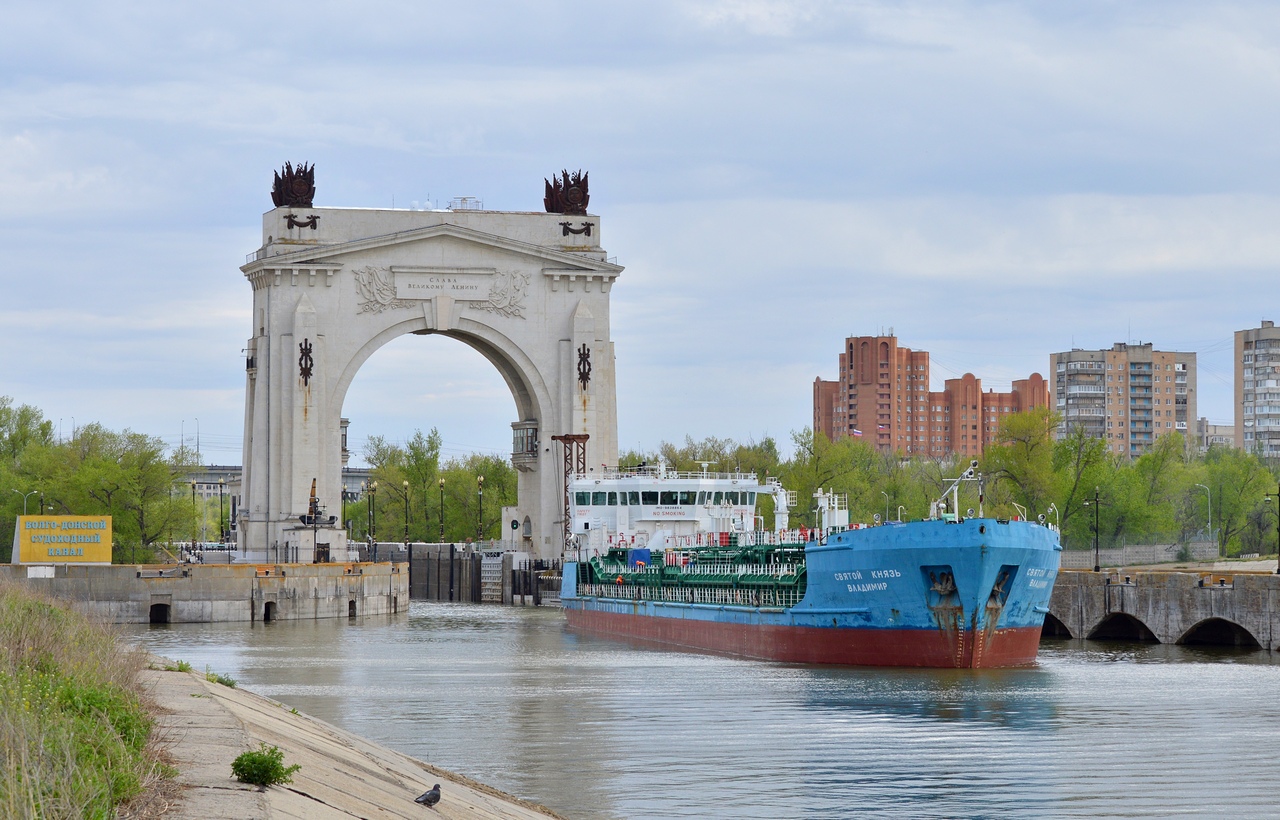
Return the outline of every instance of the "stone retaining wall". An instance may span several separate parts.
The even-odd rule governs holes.
[[[287,620],[390,614],[407,610],[409,597],[407,565],[354,563],[350,564],[119,565],[99,566],[74,565],[42,566],[0,565],[0,581],[21,583],[66,601],[89,615],[113,623],[167,622],[172,623]]]

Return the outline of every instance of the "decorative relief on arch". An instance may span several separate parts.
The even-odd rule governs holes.
[[[471,303],[471,309],[482,310],[510,318],[526,318],[523,314],[530,278],[529,274],[517,272],[495,272],[486,301]]]
[[[358,313],[381,313],[387,309],[409,308],[413,306],[413,302],[397,298],[394,272],[388,270],[367,266],[353,271],[360,300]]]

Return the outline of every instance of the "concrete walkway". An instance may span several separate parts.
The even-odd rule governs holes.
[[[558,818],[553,812],[366,740],[256,694],[205,680],[204,674],[160,671],[165,662],[156,658],[155,669],[144,671],[143,678],[163,712],[157,718],[156,732],[177,767],[182,799],[164,817],[186,820],[226,820],[358,818]],[[259,741],[283,750],[285,765],[301,764],[291,783],[262,790],[236,781],[230,774],[232,760],[242,752],[258,748]],[[439,782],[443,796],[434,810],[415,803],[414,798]]]

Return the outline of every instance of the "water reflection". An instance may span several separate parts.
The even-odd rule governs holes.
[[[1270,813],[1269,761],[1280,752],[1273,701],[1278,669],[1268,654],[1198,647],[1045,641],[1037,668],[1012,670],[890,670],[793,666],[661,650],[568,633],[558,611],[413,603],[407,616],[259,625],[181,625],[132,631],[151,650],[230,674],[248,687],[373,739],[580,818],[699,817],[1061,817],[1247,814]],[[1208,795],[1205,772],[1232,771],[1230,792]]]

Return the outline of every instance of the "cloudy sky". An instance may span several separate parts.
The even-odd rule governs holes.
[[[256,247],[273,171],[287,160],[317,163],[317,206],[440,207],[459,194],[480,197],[487,209],[539,210],[543,178],[562,168],[589,170],[605,248],[627,267],[612,295],[622,447],[649,447],[687,435],[786,439],[810,421],[813,377],[835,378],[842,338],[893,329],[903,345],[931,351],[934,383],[971,371],[996,390],[1047,365],[1050,352],[1131,340],[1199,354],[1199,415],[1231,424],[1232,332],[1277,317],[1280,257],[1280,5],[1230,2],[709,2],[237,3],[52,3],[9,0],[0,38],[0,394],[40,407],[63,431],[91,420],[193,443],[198,425],[206,461],[239,464],[251,291],[238,268]],[[346,399],[353,441],[438,427],[450,454],[509,451],[514,404],[498,373],[467,347],[445,339],[408,337],[386,346],[361,370]]]

